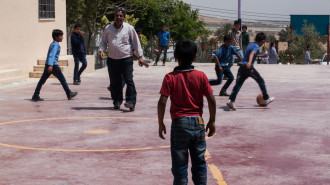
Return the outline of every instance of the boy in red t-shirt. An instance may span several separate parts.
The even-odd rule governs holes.
[[[206,150],[205,133],[205,126],[202,118],[203,108],[203,95],[207,98],[210,115],[209,121],[206,127],[206,133],[209,129],[209,138],[215,134],[215,121],[216,103],[213,95],[213,91],[209,84],[207,77],[202,71],[194,70],[194,66],[191,65],[196,58],[197,48],[196,44],[190,40],[181,40],[176,43],[174,55],[178,62],[179,66],[175,68],[173,72],[167,74],[164,79],[160,93],[161,95],[158,104],[159,137],[165,139],[162,133],[166,134],[166,128],[163,122],[167,99],[170,95],[171,103],[170,111],[172,120],[171,131],[171,145],[172,167],[172,173],[174,177],[174,184],[186,185],[188,182],[187,174],[188,162],[188,149],[191,157],[192,167],[192,177],[194,184],[202,185],[206,185],[207,181],[207,173],[206,162],[204,156]]]

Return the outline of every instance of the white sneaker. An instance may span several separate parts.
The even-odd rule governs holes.
[[[275,97],[270,97],[269,99],[265,100],[265,104],[266,106],[275,100]]]
[[[233,102],[229,99],[227,103],[227,105],[230,109],[235,110],[236,110],[236,108],[234,102]]]

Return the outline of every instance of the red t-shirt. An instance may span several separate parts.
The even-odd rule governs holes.
[[[206,76],[203,72],[196,70],[191,70],[189,71],[174,71],[167,74],[164,78],[161,90],[160,89],[160,94],[166,96],[170,96],[171,102],[171,106],[170,111],[172,120],[173,119],[188,116],[202,116],[203,110],[203,95],[207,96],[213,93],[213,90],[209,84],[208,80]]]

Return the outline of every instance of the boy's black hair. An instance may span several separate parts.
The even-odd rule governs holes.
[[[274,46],[275,43],[273,42],[270,43],[270,48]]]
[[[168,27],[167,26],[166,24],[163,24],[162,27],[164,26]]]
[[[184,66],[191,65],[197,52],[197,48],[196,44],[192,41],[187,39],[182,39],[177,42],[176,45],[174,53],[174,54],[177,60],[181,62],[181,66]]]
[[[244,28],[247,29],[247,27],[248,26],[244,25],[242,27],[243,30]]]
[[[223,41],[225,42],[229,40],[233,40],[232,39],[230,35],[225,35]]]
[[[234,25],[240,24],[238,20],[236,20],[235,22],[234,20]]]
[[[142,33],[142,30],[139,28],[135,28],[136,33]]]
[[[79,23],[77,23],[74,27],[74,29],[78,28],[82,28],[82,25]]]
[[[310,45],[307,45],[307,49],[310,48]]]
[[[54,29],[52,33],[52,37],[54,41],[56,37],[63,35],[63,31],[58,29]]]
[[[259,42],[263,40],[266,40],[266,36],[263,32],[259,32],[256,36],[255,38],[255,42]]]
[[[124,17],[126,17],[126,13],[127,13],[125,9],[126,8],[120,7],[119,6],[116,10],[115,8],[115,12],[121,11],[123,13]]]

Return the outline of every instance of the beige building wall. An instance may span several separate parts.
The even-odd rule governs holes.
[[[64,38],[62,43],[60,43],[61,47],[61,55],[67,55],[66,22],[66,0],[55,0],[55,19],[45,20],[39,20],[38,15],[38,0],[0,0],[1,3],[0,8],[0,23],[1,27],[0,32],[1,37],[0,42],[0,70],[7,69],[22,69],[24,76],[28,77],[29,72],[33,70],[33,66],[37,64],[37,59],[46,58],[49,45],[53,40],[51,34],[53,29],[61,29],[64,33]]]

